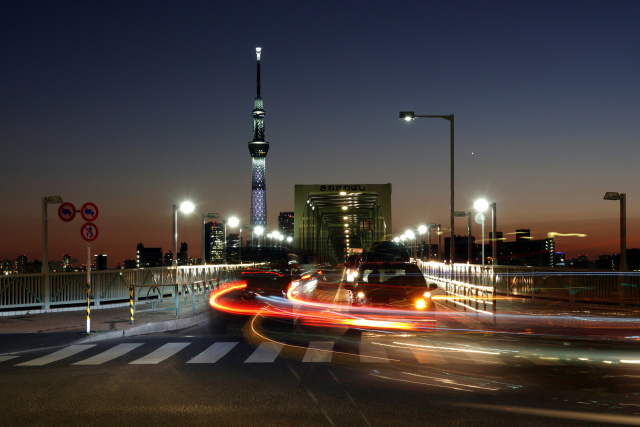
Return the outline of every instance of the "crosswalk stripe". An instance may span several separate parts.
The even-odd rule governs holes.
[[[313,341],[310,342],[302,362],[331,362],[333,353],[334,341]]]
[[[87,349],[95,346],[95,344],[86,344],[84,345],[71,345],[55,352],[42,357],[21,363],[20,363],[15,366],[40,366],[60,360],[69,357]]]
[[[473,362],[477,364],[486,365],[502,365],[506,364],[503,360],[498,357],[500,353],[487,348],[481,345],[475,344],[474,348],[465,347],[459,347],[460,351],[466,356]]]
[[[191,343],[168,343],[149,354],[141,358],[134,361],[130,362],[130,364],[155,364],[159,363],[175,354],[190,344]]]
[[[142,343],[124,343],[118,345],[90,358],[74,363],[74,365],[98,365],[106,362],[121,356],[129,352],[142,345]]]
[[[415,341],[411,341],[406,343],[409,349],[419,363],[424,364],[446,364],[449,362],[441,354],[438,350],[430,349],[424,346],[419,344]]]
[[[239,343],[235,342],[217,342],[212,345],[204,351],[186,363],[215,363],[224,356]]]
[[[13,359],[19,357],[17,356],[0,356],[0,362],[2,362]]]
[[[374,342],[361,342],[360,347],[360,361],[364,363],[390,363],[384,346],[377,344]]]
[[[274,342],[262,342],[256,349],[249,358],[246,359],[244,363],[266,363],[273,362],[279,354],[285,344]]]

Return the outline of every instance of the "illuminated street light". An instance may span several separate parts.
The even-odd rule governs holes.
[[[173,208],[173,244],[172,263],[172,267],[177,267],[177,242],[178,238],[177,225],[177,216],[178,208],[174,203]],[[195,205],[189,201],[185,201],[180,205],[179,210],[184,213],[188,214],[194,211]]]
[[[620,261],[619,270],[624,272],[627,268],[626,251],[626,193],[606,192],[604,200],[620,200]]]
[[[484,265],[484,259],[485,261],[484,252],[484,213],[490,206],[492,210],[492,265],[496,265],[497,261],[497,247],[496,224],[496,202],[490,204],[484,199],[478,199],[474,204],[474,209],[482,214],[482,231],[483,235],[482,240],[482,265]],[[480,221],[479,220],[479,215],[476,215],[476,222]]]
[[[411,111],[403,111],[399,113],[399,118],[409,122],[417,118],[439,118],[447,120],[450,122],[450,240],[450,263],[453,264],[455,260],[455,247],[454,240],[455,242],[454,221],[454,115],[417,115]]]
[[[257,235],[258,244],[258,248],[260,248],[261,244],[261,237],[263,234],[265,230],[263,226],[259,225],[253,227],[253,233],[256,237]]]
[[[423,225],[420,225],[417,230],[420,236],[420,259],[424,261],[424,243],[422,239],[422,235],[427,232],[427,226]]]

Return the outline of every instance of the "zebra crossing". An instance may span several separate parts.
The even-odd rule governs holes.
[[[349,352],[336,350],[336,341],[310,341],[304,351],[304,355],[299,360],[304,363],[330,363],[335,361],[334,354],[353,356],[350,360],[365,364],[380,363],[384,364],[405,363],[432,366],[457,365],[461,364],[490,366],[527,364],[543,366],[568,364],[575,363],[575,358],[549,357],[544,355],[529,353],[513,354],[476,346],[472,347],[452,344],[432,344],[408,340],[396,342],[380,340],[362,341]],[[142,343],[121,343],[102,349],[107,345],[89,344],[78,344],[70,345],[39,357],[23,361],[24,356],[8,355],[0,355],[0,365],[26,367],[42,366],[70,359],[69,365],[80,366],[95,366],[119,359],[130,353],[136,358],[126,363],[132,365],[155,365],[181,353],[188,364],[214,364],[225,358],[235,358],[247,364],[258,364],[273,363],[279,358],[296,358],[285,351],[288,344],[270,341],[264,342],[252,349],[250,355],[234,356],[234,352],[240,341],[215,342],[196,354],[187,353],[192,342],[166,342],[160,346]],[[95,349],[99,352],[78,360],[84,353],[88,354],[95,353]],[[139,350],[149,350],[145,354]],[[299,350],[300,346],[293,346]]]

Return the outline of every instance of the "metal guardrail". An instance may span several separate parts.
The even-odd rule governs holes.
[[[91,271],[91,308],[129,302],[131,298],[130,287],[135,288],[134,298],[136,302],[150,299],[167,298],[192,297],[194,302],[201,288],[209,286],[214,283],[234,280],[245,265],[209,265],[117,270]],[[0,314],[12,314],[19,311],[43,312],[64,310],[87,305],[87,272],[82,272],[64,273],[0,275]],[[153,294],[148,293],[153,289]]]
[[[418,261],[419,266],[427,278],[443,286],[451,302],[470,308],[496,312],[496,299],[498,295],[550,299],[574,303],[613,304],[627,306],[640,306],[640,272],[627,271],[623,272],[589,269],[551,268],[512,266],[486,266],[466,264],[457,264],[451,265],[440,263]]]

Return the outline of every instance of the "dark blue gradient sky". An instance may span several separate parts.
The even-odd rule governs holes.
[[[278,212],[293,210],[293,184],[393,183],[393,232],[427,222],[449,224],[449,127],[445,120],[422,119],[410,124],[397,120],[399,110],[415,110],[417,114],[456,114],[456,210],[469,210],[480,195],[498,204],[498,229],[508,234],[518,228],[531,228],[534,238],[545,238],[549,232],[584,233],[587,237],[557,237],[557,248],[572,256],[617,252],[619,203],[601,200],[607,190],[627,193],[628,247],[640,247],[638,233],[640,136],[640,1],[333,1],[313,2],[115,1],[4,1],[0,6],[0,117],[2,205],[0,216],[0,258],[40,258],[41,196],[59,195],[77,205],[91,201],[100,207],[100,237],[91,245],[94,253],[109,253],[110,265],[134,256],[136,243],[171,250],[171,205],[189,197],[197,206],[195,215],[179,217],[179,237],[189,243],[191,255],[199,255],[200,213],[219,212],[222,218],[239,215],[248,224],[252,165],[246,143],[252,139],[251,111],[255,94],[255,46],[262,46],[262,92],[266,111],[268,215],[270,228],[275,228]],[[87,248],[80,235],[81,220],[61,223],[54,205],[50,209],[50,259],[60,259],[66,251],[82,260]],[[466,221],[456,222],[460,234],[466,234]]]

